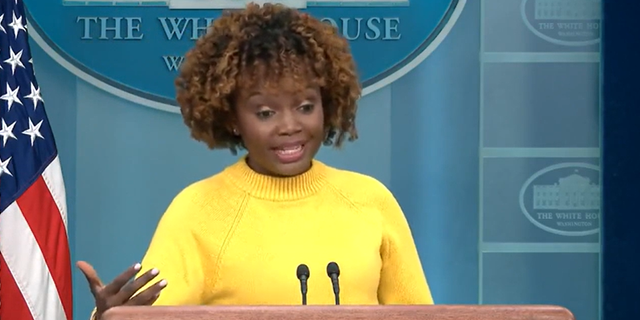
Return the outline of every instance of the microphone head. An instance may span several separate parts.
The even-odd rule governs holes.
[[[308,266],[304,264],[300,264],[297,268],[297,272],[296,270],[298,280],[299,279],[302,279],[302,277],[309,278],[310,274]]]
[[[337,263],[333,262],[330,262],[327,266],[327,274],[330,278],[332,274],[336,274],[334,275],[338,276],[340,275],[340,271],[338,266]]]

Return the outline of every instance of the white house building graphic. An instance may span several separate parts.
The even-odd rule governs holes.
[[[572,174],[566,177],[562,178],[552,185],[534,185],[533,190],[533,208],[537,210],[543,209],[560,210],[598,210],[600,207],[600,186],[592,182],[589,178],[576,174]]]
[[[316,0],[312,1],[300,0],[278,0],[274,1],[256,0],[158,0],[115,0],[111,1],[99,0],[63,0],[63,4],[67,6],[133,6],[155,6],[168,7],[171,9],[239,9],[244,8],[249,2],[262,3],[279,3],[296,8],[319,7],[372,7],[405,6],[409,6],[410,0],[344,0],[340,1],[334,0]]]
[[[601,0],[535,0],[535,19],[538,20],[590,20],[588,19],[596,20],[600,19],[601,13]]]

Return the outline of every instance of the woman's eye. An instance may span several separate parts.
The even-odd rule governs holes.
[[[262,110],[264,111],[259,111],[257,114],[258,117],[262,119],[266,118],[272,115],[273,113],[273,111],[269,110]]]
[[[308,113],[312,111],[313,111],[314,105],[312,104],[306,104],[301,106],[300,107],[300,108],[303,112]]]

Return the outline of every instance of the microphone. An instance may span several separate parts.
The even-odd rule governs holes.
[[[340,271],[338,265],[334,262],[330,262],[327,266],[327,274],[330,278],[333,286],[333,290],[335,297],[335,305],[339,305],[340,304],[339,295],[340,290],[339,287],[339,282],[338,278],[340,274]]]
[[[310,274],[308,266],[304,264],[300,264],[297,268],[296,272],[298,280],[300,281],[302,297],[302,304],[305,305],[307,304],[307,281],[310,276]]]

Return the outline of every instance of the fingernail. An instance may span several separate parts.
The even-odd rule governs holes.
[[[134,270],[138,271],[139,270],[141,269],[141,265],[140,263],[136,263],[134,266]]]
[[[167,281],[164,279],[162,281],[161,280],[159,284],[161,287],[165,287],[167,285]]]
[[[159,272],[160,271],[156,268],[154,268],[150,271],[151,275],[155,275],[154,276],[158,274]]]

